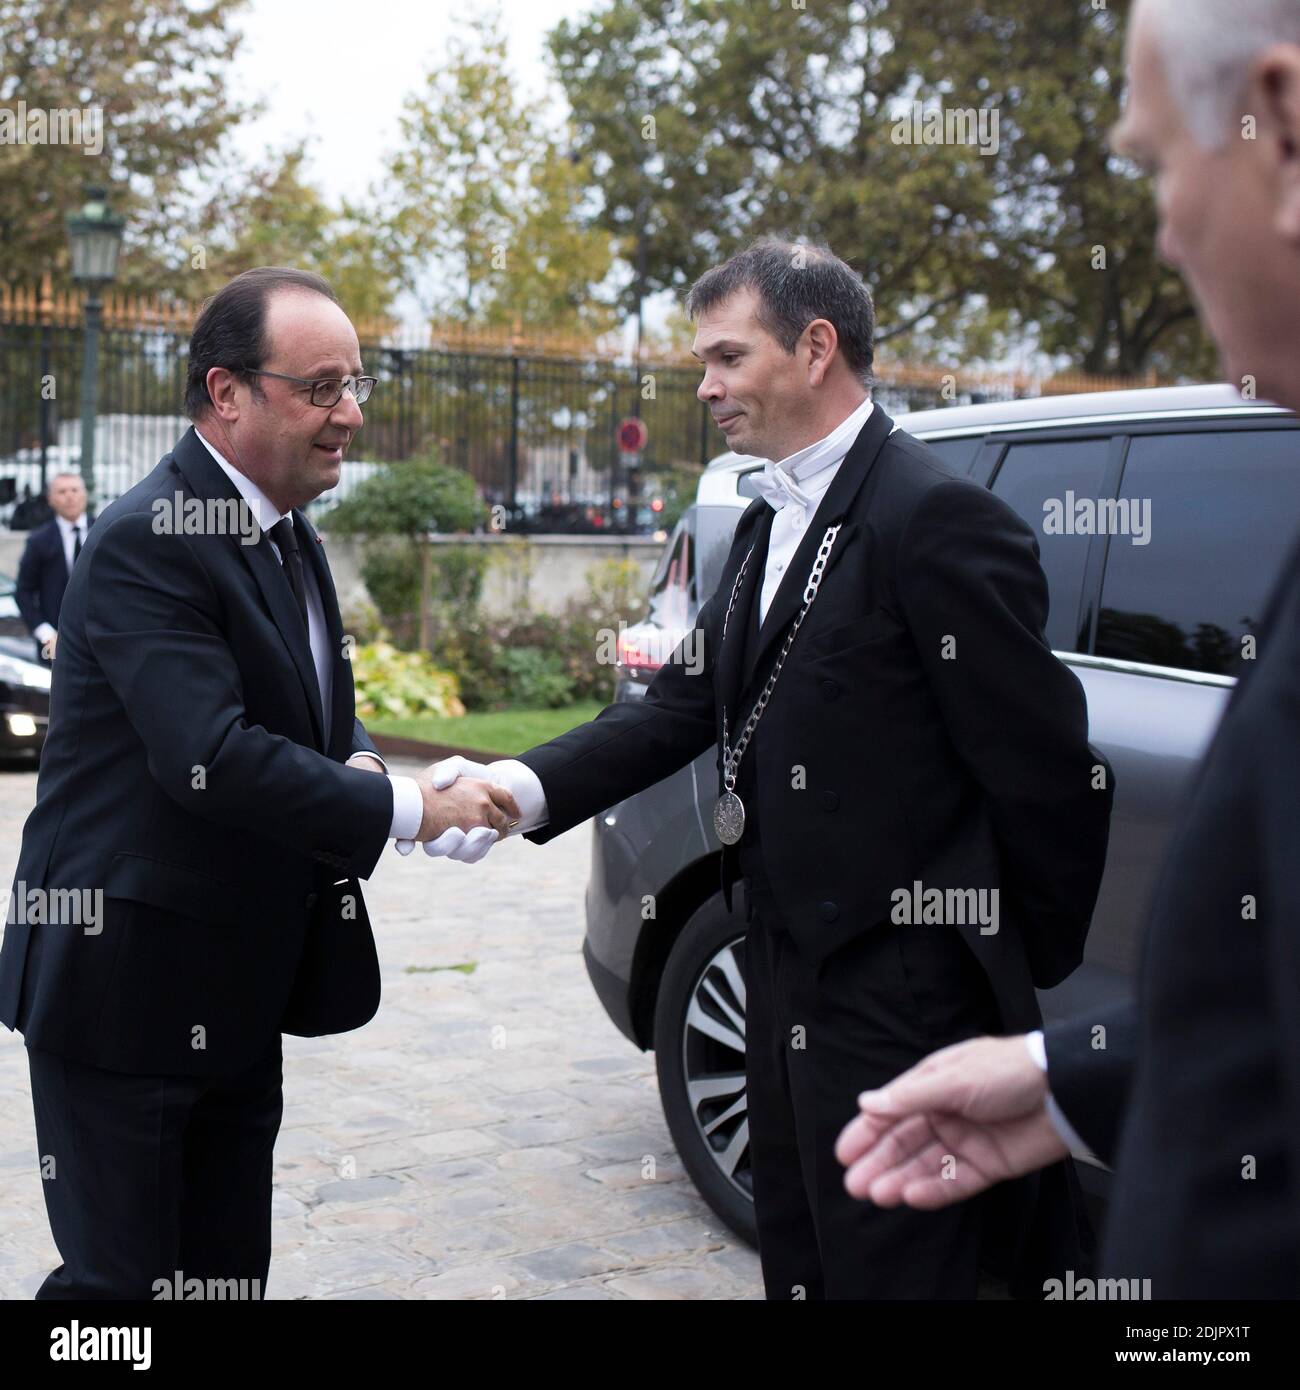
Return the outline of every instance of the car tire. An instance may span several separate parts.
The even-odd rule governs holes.
[[[656,1002],[654,1034],[659,1093],[667,1123],[682,1163],[706,1203],[727,1226],[751,1245],[757,1242],[748,1157],[748,1123],[744,1084],[744,932],[743,890],[737,885],[734,913],[729,913],[719,892],[693,912],[671,950],[662,976]]]

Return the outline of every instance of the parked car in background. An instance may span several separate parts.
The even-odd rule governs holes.
[[[898,420],[953,467],[1005,499],[1037,532],[1051,600],[1047,639],[1085,686],[1092,741],[1113,764],[1116,788],[1108,861],[1083,963],[1070,978],[1039,998],[1047,1020],[1106,1005],[1131,993],[1140,937],[1156,871],[1191,775],[1216,727],[1300,518],[1300,419],[1273,406],[1245,403],[1230,386],[1208,386],[1048,398],[914,413]],[[664,1113],[685,1167],[714,1211],[736,1232],[754,1238],[744,1067],[745,1019],[743,900],[729,916],[722,901],[711,809],[717,794],[716,751],[595,819],[584,956],[596,992],[615,1025],[642,1049],[654,1049]],[[762,461],[726,454],[713,461],[700,481],[697,498],[670,537],[652,582],[649,617],[622,634],[618,700],[638,700],[716,586],[737,520],[754,495],[747,481]],[[1084,1187],[1104,1199],[1107,1174],[1098,1164],[1082,1164]],[[1096,526],[1098,503],[1113,503],[1110,522],[1111,534]],[[645,895],[656,901],[654,920],[642,920]]]
[[[25,754],[38,755],[43,745],[49,716],[50,669],[36,661],[36,647],[19,614],[15,597],[15,580],[0,572],[0,755]]]

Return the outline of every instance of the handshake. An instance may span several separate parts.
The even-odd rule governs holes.
[[[418,841],[423,843],[426,855],[473,863],[484,857],[495,841],[520,826],[525,816],[515,795],[537,779],[521,764],[508,759],[488,766],[456,756],[437,762],[416,777],[423,800],[423,818],[415,839],[398,839],[394,844],[400,854],[409,855]],[[523,783],[519,781],[519,768],[523,774]]]

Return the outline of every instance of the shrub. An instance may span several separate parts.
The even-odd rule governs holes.
[[[503,677],[511,704],[523,708],[559,708],[573,702],[574,685],[559,654],[538,647],[512,646],[496,652],[495,665]]]
[[[437,668],[426,654],[401,651],[389,641],[382,639],[357,647],[352,657],[357,710],[360,718],[407,718],[422,715],[457,716],[465,714],[465,706],[460,699],[458,679],[453,672]]]

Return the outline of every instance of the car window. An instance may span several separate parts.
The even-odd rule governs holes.
[[[698,603],[695,582],[693,522],[698,508],[689,508],[683,515],[670,539],[651,585],[648,618],[662,628],[680,628],[692,624]]]
[[[1276,429],[1134,436],[1127,457],[1119,500],[1129,503],[1131,535],[1114,534],[1109,542],[1096,641],[1097,655],[1216,674],[1234,674],[1242,649],[1242,636],[1257,630],[1268,593],[1288,551],[1300,510],[1300,430]],[[1149,528],[1145,542],[1132,522],[1145,514]]]
[[[1060,441],[1032,441],[1010,445],[992,485],[992,492],[1007,502],[1033,529],[1038,539],[1041,563],[1048,582],[1050,607],[1045,634],[1053,650],[1073,652],[1080,648],[1078,628],[1080,601],[1091,532],[1076,522],[1079,499],[1096,501],[1102,486],[1110,443],[1108,438]]]
[[[701,602],[711,596],[718,586],[736,528],[743,513],[742,509],[726,506],[698,506],[696,510],[696,559],[698,591]]]

